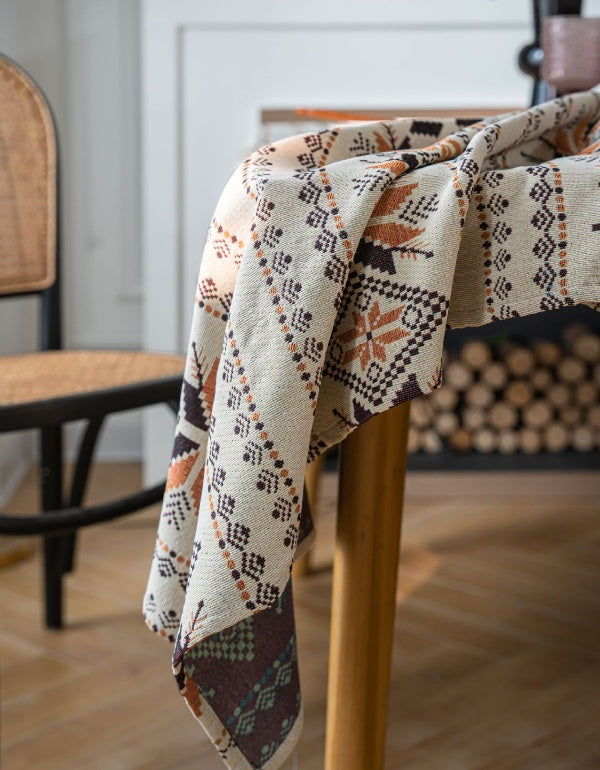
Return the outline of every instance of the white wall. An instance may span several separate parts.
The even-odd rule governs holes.
[[[63,156],[65,251],[66,346],[71,347],[138,347],[141,339],[141,268],[139,226],[139,87],[138,10],[134,0],[62,0],[65,27],[64,82],[65,98]]]

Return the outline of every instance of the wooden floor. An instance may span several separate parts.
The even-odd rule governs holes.
[[[386,768],[408,770],[598,770],[600,764],[600,484],[597,475],[543,476],[458,476],[446,481],[432,476],[409,479],[398,594],[398,608]],[[0,570],[2,747],[1,770],[189,770],[221,770],[220,762],[178,695],[170,671],[170,647],[146,630],[139,611],[155,533],[156,509],[83,533],[76,572],[67,579],[67,630],[52,633],[41,628],[39,557],[35,556]],[[297,582],[295,590],[306,722],[299,753],[299,770],[321,770],[323,753],[330,573],[324,569]],[[107,494],[137,484],[137,467],[101,466],[94,477],[95,489]],[[328,477],[315,562],[323,565],[331,556],[334,480]],[[13,511],[30,506],[34,487],[31,477],[10,506]]]

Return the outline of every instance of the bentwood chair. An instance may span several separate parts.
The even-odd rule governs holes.
[[[41,505],[43,513],[24,517],[0,515],[0,535],[44,535],[45,616],[47,627],[58,628],[62,625],[62,575],[72,570],[76,528],[128,514],[157,502],[163,497],[164,483],[117,500],[87,508],[82,505],[95,445],[105,417],[112,413],[164,402],[176,412],[185,360],[180,356],[127,351],[62,350],[59,276],[58,161],[54,122],[48,103],[38,86],[12,61],[0,55],[0,298],[35,295],[41,298],[41,333],[40,352],[0,357],[0,432],[40,429]],[[73,420],[88,420],[79,447],[69,492],[63,493],[62,425]]]

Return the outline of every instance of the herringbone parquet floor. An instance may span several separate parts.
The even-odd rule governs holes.
[[[409,478],[400,574],[386,769],[391,770],[599,770],[600,760],[600,479],[589,474],[538,476],[479,476]],[[221,770],[220,762],[177,694],[169,668],[170,648],[147,631],[140,617],[140,605],[155,533],[156,509],[108,525],[92,528],[82,534],[76,571],[67,580],[67,629],[52,633],[41,628],[39,555],[0,569],[1,721],[1,770]],[[299,755],[299,770],[321,770],[325,712],[330,572],[322,569],[298,581],[295,589],[306,719]],[[96,468],[93,494],[98,497],[138,484],[139,468],[126,465],[107,465]],[[313,560],[317,567],[331,559],[335,479],[326,477],[318,540]],[[32,474],[10,506],[12,511],[26,509],[35,498]]]

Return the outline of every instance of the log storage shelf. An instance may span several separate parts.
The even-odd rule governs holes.
[[[443,384],[439,389],[412,402],[408,443],[410,469],[417,470],[585,468],[600,467],[600,331],[592,316],[580,312],[553,334],[533,323],[526,340],[521,335],[524,319],[518,319],[521,325],[500,334],[473,334],[476,330],[449,332],[443,358]]]

